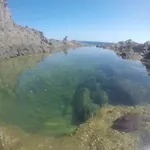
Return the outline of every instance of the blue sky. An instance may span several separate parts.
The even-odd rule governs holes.
[[[104,41],[112,42],[116,42],[121,40],[132,39],[139,42],[150,40],[150,0],[9,0],[9,7],[11,10],[13,19],[18,23],[22,25],[26,25],[33,28],[43,31],[45,35],[49,38],[53,38],[62,39],[66,34],[71,39],[81,40]]]

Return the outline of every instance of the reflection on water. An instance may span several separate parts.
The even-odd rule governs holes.
[[[67,51],[56,53],[43,59],[43,56],[35,55],[28,57],[20,57],[0,62],[0,121],[18,126],[25,131],[31,133],[41,134],[55,136],[59,136],[73,132],[76,128],[77,125],[85,121],[89,118],[92,117],[99,108],[108,103],[115,105],[128,105],[145,104],[150,102],[150,95],[149,91],[150,85],[150,79],[145,68],[141,63],[127,60],[123,60],[117,56],[113,52],[94,48],[80,48]]]

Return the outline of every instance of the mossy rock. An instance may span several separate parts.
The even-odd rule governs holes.
[[[75,92],[72,104],[73,110],[73,122],[74,124],[78,124],[82,123],[87,120],[94,115],[96,107],[94,106],[97,104],[94,105],[91,100],[90,96],[90,92],[89,89],[85,88],[77,88],[76,92]]]
[[[140,148],[144,149],[149,143],[148,139],[150,135],[148,131],[150,131],[150,120],[147,118],[150,118],[150,105],[144,106],[129,107],[127,106],[116,106],[106,105],[99,110],[94,118],[89,119],[86,123],[80,125],[75,134],[73,135],[56,138],[47,137],[39,135],[30,135],[23,132],[19,129],[15,127],[9,126],[6,124],[0,124],[0,133],[2,134],[2,138],[0,138],[4,150],[7,150],[8,148],[18,150],[22,149],[35,150],[41,150],[45,149],[56,150],[70,150],[107,150],[132,150]],[[146,122],[144,126],[141,126],[136,130],[127,133],[123,132],[119,132],[111,128],[114,121],[119,118],[126,114],[138,114],[146,118]]]

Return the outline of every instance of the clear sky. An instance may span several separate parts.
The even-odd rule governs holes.
[[[22,25],[26,25],[33,28],[43,31],[46,37],[50,38],[54,38],[61,39],[67,34],[70,39],[81,40],[104,41],[112,42],[116,42],[121,40],[132,39],[139,42],[150,40],[150,0],[8,0],[9,6],[11,10],[13,19],[18,23]]]

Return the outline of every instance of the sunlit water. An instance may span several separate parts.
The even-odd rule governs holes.
[[[97,101],[98,97],[93,94],[97,92],[95,86],[100,85],[98,91],[104,91],[108,101],[106,102],[115,105],[127,105],[146,104],[150,102],[150,77],[147,72],[145,67],[139,61],[134,61],[124,60],[116,55],[113,51],[91,48],[84,48],[72,49],[68,51],[60,52],[47,56],[35,55],[15,58],[8,60],[4,60],[0,62],[0,118],[1,122],[5,122],[19,127],[23,130],[28,133],[52,136],[60,136],[71,133],[76,129],[76,125],[73,122],[73,103],[74,95],[78,88],[81,84],[90,90],[90,98],[93,99],[93,103],[102,107],[102,98],[100,98],[100,103]],[[80,101],[75,105],[80,107]],[[90,85],[85,84],[87,80]]]

